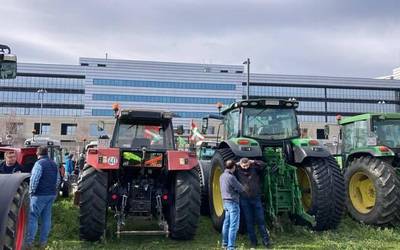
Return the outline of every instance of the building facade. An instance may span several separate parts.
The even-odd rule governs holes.
[[[86,58],[80,58],[79,65],[66,65],[19,63],[17,79],[0,81],[0,139],[6,140],[32,137],[32,131],[58,139],[65,143],[71,143],[94,139],[98,134],[98,123],[104,123],[107,133],[112,133],[113,122],[111,106],[117,102],[124,108],[170,110],[179,116],[174,119],[174,126],[183,125],[188,131],[192,118],[198,123],[204,115],[217,113],[216,102],[227,104],[247,97],[246,76],[243,65],[225,65],[145,61]],[[305,135],[324,140],[324,124],[336,124],[335,115],[349,116],[367,112],[399,112],[400,102],[400,80],[394,80],[400,75],[400,68],[394,70],[392,77],[381,79],[342,77],[310,76],[265,74],[250,74],[250,98],[260,98],[295,99],[299,101],[298,116]],[[216,134],[216,124],[210,126],[210,134]]]

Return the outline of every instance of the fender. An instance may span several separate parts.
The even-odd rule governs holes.
[[[320,146],[303,146],[303,147],[294,145],[296,146],[293,146],[294,158],[295,163],[299,163],[303,162],[304,159],[308,157],[325,158],[331,156],[330,152],[326,149]]]
[[[194,168],[198,165],[198,161],[195,154],[191,154],[190,152],[186,151],[180,151],[171,150],[167,151],[167,160],[168,164],[167,167],[169,171],[184,170],[190,170]]]
[[[112,170],[119,169],[120,159],[120,152],[119,148],[89,148],[86,157],[87,161],[87,164],[95,168],[96,169],[104,169],[102,170],[110,169]]]
[[[218,148],[230,148],[235,155],[235,156],[239,157],[254,158],[258,157],[262,157],[262,151],[260,146],[258,142],[254,140],[247,138],[236,138],[225,141],[224,141],[219,144]],[[241,146],[240,142],[241,140],[245,140],[249,141],[249,143]]]
[[[5,237],[6,221],[8,217],[8,213],[12,204],[14,196],[22,182],[29,181],[30,173],[16,173],[14,174],[0,174],[0,205],[0,249],[3,249]]]
[[[351,150],[348,157],[358,154],[369,154],[374,157],[388,157],[395,156],[395,153],[389,148],[385,146],[374,146],[370,147],[364,147]],[[381,150],[382,147],[385,150]]]

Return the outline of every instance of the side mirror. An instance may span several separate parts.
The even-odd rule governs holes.
[[[5,45],[0,45],[0,79],[14,79],[16,78],[17,70],[17,59],[16,55],[11,54],[11,51],[9,47]]]
[[[207,134],[208,126],[208,118],[206,117],[202,119],[202,123],[201,127],[202,125],[201,133],[203,134]]]
[[[184,129],[183,125],[179,125],[178,127],[177,125],[176,133],[179,135],[183,135],[184,133]]]

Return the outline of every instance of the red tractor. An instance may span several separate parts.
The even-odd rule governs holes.
[[[114,107],[116,122],[111,140],[107,143],[108,139],[100,139],[97,147],[88,149],[86,157],[86,164],[78,183],[79,204],[80,238],[84,240],[93,241],[100,240],[106,229],[106,213],[109,209],[114,212],[117,223],[117,236],[125,234],[133,234],[148,235],[163,234],[175,239],[192,239],[196,232],[200,214],[200,182],[196,167],[198,163],[195,155],[189,152],[176,150],[172,122],[172,113],[168,112],[136,110],[120,110],[118,106]],[[147,231],[128,231],[123,227],[129,225],[128,216],[135,219],[133,222],[151,220],[155,220],[159,223],[157,230]]]

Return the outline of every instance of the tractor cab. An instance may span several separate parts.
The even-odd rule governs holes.
[[[154,167],[161,167],[164,154],[169,150],[173,150],[175,146],[174,143],[174,137],[172,123],[172,113],[168,112],[156,111],[130,110],[123,110],[117,120],[114,130],[110,146],[114,148],[119,148],[122,155],[123,166],[132,166],[139,167],[143,166]]]
[[[384,156],[392,156],[400,152],[400,114],[396,113],[384,113],[380,114],[376,113],[377,114],[364,114],[352,117],[340,119],[339,124],[341,125],[342,141],[342,161],[346,161],[346,158],[357,152],[368,151],[373,155],[378,154]]]
[[[226,109],[222,111],[224,118],[225,138],[242,137],[247,137],[262,142],[280,141],[299,137],[299,129],[297,121],[295,109],[298,107],[298,102],[294,101],[278,100],[264,100],[248,100],[237,102],[232,104]]]

